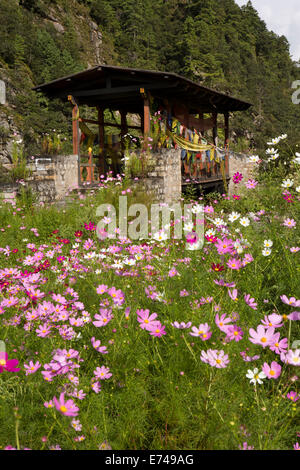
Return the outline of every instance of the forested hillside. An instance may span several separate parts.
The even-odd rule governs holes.
[[[250,2],[242,9],[231,0],[126,0],[0,0],[0,78],[6,82],[8,107],[0,106],[0,139],[8,141],[12,131],[20,134],[24,140],[27,152],[37,152],[41,134],[56,129],[67,135],[70,130],[70,110],[68,104],[52,102],[30,90],[33,86],[81,70],[99,63],[145,68],[175,72],[218,90],[230,93],[253,103],[253,107],[246,113],[237,113],[232,122],[232,135],[236,149],[262,148],[267,138],[284,132],[296,140],[300,130],[300,107],[292,103],[292,81],[299,79],[300,70],[290,57],[288,40],[284,37],[280,37],[269,31]]]

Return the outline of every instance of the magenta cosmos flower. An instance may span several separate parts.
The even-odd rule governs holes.
[[[0,351],[0,373],[1,373],[5,370],[9,372],[16,372],[20,371],[20,368],[15,367],[18,365],[19,361],[16,359],[12,359],[8,360],[8,356],[6,352],[4,352]]]
[[[238,183],[243,179],[243,175],[241,173],[237,172],[233,175],[233,179],[232,177],[234,183],[236,184],[240,184]]]
[[[262,371],[264,372],[268,379],[276,379],[280,376],[281,372],[281,367],[277,362],[273,361],[270,366],[266,363],[263,364]]]
[[[252,328],[249,329],[250,336],[249,339],[252,343],[256,344],[260,344],[264,348],[273,344],[274,342],[274,335],[275,329],[276,328],[272,327],[266,329],[263,325],[258,325],[257,330],[255,330]]]
[[[74,417],[78,415],[79,408],[77,407],[72,399],[70,399],[65,402],[64,397],[64,393],[61,393],[59,399],[55,397],[53,397],[53,401],[56,408],[60,413],[66,416],[72,416]]]

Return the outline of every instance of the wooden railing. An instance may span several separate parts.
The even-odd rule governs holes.
[[[182,163],[182,184],[193,182],[197,183],[202,183],[216,181],[224,179],[229,177],[229,157],[226,153],[225,159],[218,163],[215,160],[211,161],[202,162],[200,158],[196,158],[192,163],[191,159],[188,163],[184,160]]]

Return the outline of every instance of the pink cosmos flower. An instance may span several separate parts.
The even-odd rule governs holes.
[[[249,339],[252,343],[256,344],[260,344],[264,348],[273,344],[274,340],[274,333],[275,329],[276,328],[272,327],[265,329],[263,325],[258,325],[257,330],[256,332],[253,328],[248,329],[251,336]]]
[[[285,396],[294,402],[298,401],[300,398],[300,397],[295,391],[291,391]]]
[[[188,295],[190,295],[188,291],[185,289],[184,289],[180,291],[180,297],[190,296]]]
[[[241,328],[236,325],[232,325],[234,326],[228,326],[227,331],[227,338],[231,341],[233,340],[237,342],[241,340],[242,339],[244,334]]]
[[[206,323],[204,324],[200,324],[198,328],[194,326],[192,328],[192,332],[190,332],[191,337],[192,336],[199,337],[204,341],[205,341],[209,340],[212,335],[212,331],[210,331],[210,326]]]
[[[215,318],[215,322],[217,326],[218,326],[220,330],[227,334],[228,328],[229,326],[233,326],[231,324],[232,320],[230,317],[226,317],[226,313],[224,314],[222,314],[220,318],[218,314],[216,314]]]
[[[238,299],[238,291],[237,289],[233,289],[232,292],[229,288],[228,290],[228,294],[231,299],[235,301],[239,300]]]
[[[35,331],[36,331],[37,335],[38,336],[43,338],[49,335],[51,330],[51,325],[50,327],[47,323],[43,323],[45,324],[39,326]]]
[[[99,381],[95,381],[97,382],[93,382],[91,385],[91,387],[96,394],[98,394],[101,390],[101,385]]]
[[[276,379],[280,376],[281,372],[281,367],[277,362],[273,361],[270,366],[265,362],[262,368],[263,373],[264,372],[268,379]]]
[[[207,363],[213,367],[220,368],[225,368],[229,362],[228,355],[225,355],[224,351],[222,350],[219,351],[217,350],[208,349],[206,352],[202,350],[201,353],[200,360],[205,363]]]
[[[24,368],[26,369],[25,375],[26,373],[26,377],[27,375],[35,373],[41,366],[41,365],[38,360],[36,363],[33,363],[33,361],[30,361],[29,364],[30,365],[24,364]]]
[[[166,325],[162,325],[158,320],[158,322],[154,322],[147,328],[146,328],[152,336],[161,337],[162,335],[166,335],[165,326]]]
[[[296,307],[300,307],[300,300],[296,300],[295,297],[288,298],[286,295],[283,295],[279,297],[282,301],[284,303],[291,306]]]
[[[107,292],[108,286],[103,284],[101,285],[99,285],[96,290],[97,294],[103,295],[102,294],[106,292]]]
[[[233,270],[239,270],[242,266],[242,262],[237,258],[233,258],[229,259],[227,263],[226,263],[229,268]]]
[[[70,399],[65,402],[64,397],[65,393],[61,393],[59,399],[55,397],[53,397],[53,401],[56,408],[60,413],[66,416],[72,416],[74,417],[78,415],[79,408],[77,407],[72,399]]]
[[[245,254],[245,255],[242,261],[242,264],[244,267],[251,262],[255,260],[254,259],[252,255],[250,254]]]
[[[251,308],[255,310],[257,310],[257,302],[256,304],[255,299],[250,297],[250,294],[245,294],[244,299],[247,305]]]
[[[215,244],[216,247],[219,254],[222,254],[231,253],[234,247],[233,245],[233,241],[234,240],[225,238],[223,239],[217,239],[217,241]]]
[[[109,368],[104,366],[100,366],[102,367],[97,367],[95,371],[94,370],[94,375],[101,380],[109,379],[112,375]]]
[[[251,189],[255,188],[258,183],[258,181],[256,181],[253,179],[249,179],[245,184],[245,185],[247,189]]]
[[[177,270],[173,267],[169,272],[168,275],[169,277],[173,277],[179,274]]]
[[[0,372],[1,374],[4,370],[10,372],[19,372],[21,368],[17,368],[19,361],[16,359],[8,359],[8,355],[6,352],[0,351]]]
[[[97,351],[103,354],[107,354],[108,352],[106,346],[100,346],[101,342],[100,340],[95,340],[95,337],[92,337],[91,339],[92,345]]]
[[[277,354],[285,354],[287,351],[288,343],[288,339],[286,338],[279,340],[280,336],[280,333],[275,333],[273,337],[273,341],[271,345],[270,346],[270,350],[274,351]]]
[[[294,219],[286,218],[283,223],[283,226],[290,228],[292,228],[296,227],[296,221]]]
[[[44,406],[47,408],[52,408],[54,407],[54,403],[53,400],[48,401],[50,402],[44,402]]]
[[[286,359],[285,357],[287,363],[296,366],[300,366],[300,349],[295,349],[297,350],[289,350],[286,355]]]
[[[264,319],[261,322],[264,326],[278,328],[283,326],[283,323],[281,322],[282,318],[281,315],[273,314],[269,315],[265,315]]]
[[[123,292],[119,289],[117,289],[114,287],[111,288],[107,290],[108,294],[112,297],[114,303],[119,306],[123,304],[125,300],[125,296]]]
[[[104,309],[100,308],[100,316],[99,314],[95,314],[95,319],[97,320],[92,322],[94,326],[99,327],[106,326],[113,317],[111,309]]]
[[[179,323],[176,321],[170,324],[175,328],[180,329],[186,329],[190,328],[191,324],[192,324],[191,322],[185,323],[183,322]]]
[[[149,315],[149,313],[150,313],[148,309],[142,310],[144,309],[138,309],[137,312],[137,319],[140,324],[140,327],[143,329],[149,330],[153,324],[157,324],[158,322],[154,320],[157,318],[157,313],[153,313]]]
[[[247,355],[246,351],[241,351],[240,354],[245,362],[251,362],[259,359],[260,357],[259,355],[255,355],[251,357],[252,356]]]

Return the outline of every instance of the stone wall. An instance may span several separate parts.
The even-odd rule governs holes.
[[[42,202],[46,203],[63,200],[70,190],[78,187],[78,155],[60,155],[58,156],[43,156],[36,157],[28,164],[28,168],[30,171],[30,175],[26,180],[25,184],[33,190],[38,202]],[[15,198],[19,187],[14,184],[12,185],[6,185],[1,189],[0,187],[0,193],[4,199],[8,199],[8,195]]]
[[[181,197],[181,168],[180,149],[160,149],[160,150],[151,154],[151,169],[145,178],[139,180],[139,183],[142,184],[144,191],[153,197],[156,202],[168,203],[177,202]]]
[[[248,160],[248,156],[240,154],[236,154],[232,153],[229,157],[229,173],[230,179],[229,188],[229,195],[232,196],[235,191],[235,186],[232,181],[232,177],[236,172],[243,173],[243,182],[247,181],[248,179],[252,177],[252,173],[256,163],[250,163]]]

